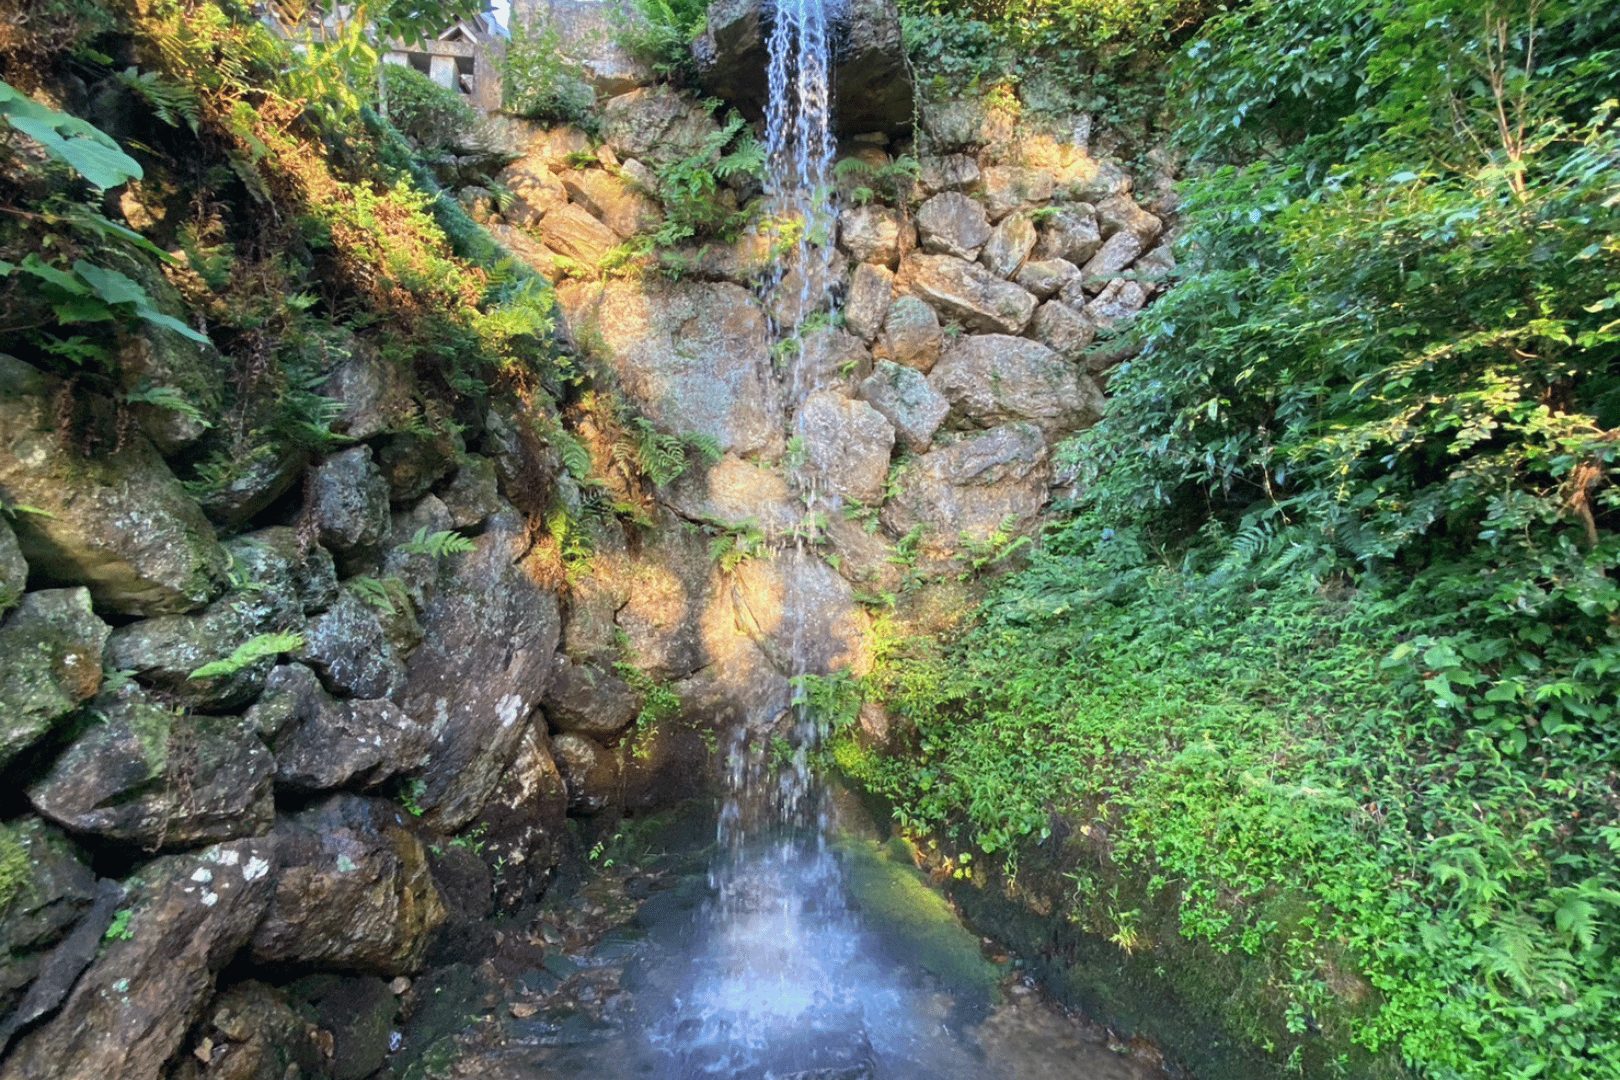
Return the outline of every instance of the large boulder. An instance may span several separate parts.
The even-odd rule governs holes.
[[[208,1004],[197,1030],[198,1042],[168,1076],[170,1080],[286,1080],[287,1076],[319,1077],[328,1075],[328,1056],[322,1044],[332,1045],[333,1035],[296,1013],[282,992],[261,982],[251,981],[229,987]]]
[[[471,821],[498,784],[521,739],[526,721],[545,692],[561,630],[557,598],[540,581],[529,560],[539,557],[530,551],[524,519],[511,511],[495,516],[471,552],[460,556],[421,616],[425,639],[409,658],[401,703],[406,712],[434,734],[419,800],[436,826],[453,831]]]
[[[1017,334],[1027,326],[1036,306],[1035,297],[1019,286],[997,278],[981,266],[950,255],[916,254],[905,259],[898,280],[900,289],[922,299],[939,311],[958,320],[969,329],[992,333]]]
[[[591,269],[599,267],[604,256],[621,242],[621,237],[580,205],[568,204],[548,212],[540,225],[539,235],[544,244],[552,251]]]
[[[951,255],[964,260],[973,260],[993,234],[983,204],[959,192],[951,191],[933,196],[917,210],[917,221],[922,249],[931,253]]]
[[[636,716],[639,706],[637,694],[627,682],[617,674],[594,665],[574,663],[559,655],[546,695],[542,702],[547,719],[553,729],[560,732],[573,732],[604,741],[611,740],[629,726]]]
[[[211,712],[229,711],[245,706],[258,694],[275,659],[268,655],[216,676],[191,678],[190,673],[211,662],[223,659],[260,632],[271,629],[271,604],[290,599],[296,605],[296,597],[269,597],[258,591],[229,594],[198,614],[157,616],[120,627],[110,636],[106,655],[112,669],[130,672],[143,684],[188,709]],[[280,627],[293,630],[302,625],[302,611],[297,611],[296,622],[288,618]]]
[[[948,349],[929,377],[930,383],[951,402],[954,415],[968,426],[986,428],[1010,421],[1032,421],[1051,437],[1092,425],[1101,417],[1103,397],[1096,385],[1046,346],[1029,339],[993,334],[965,336]]]
[[[496,900],[509,910],[532,900],[545,885],[550,869],[559,861],[566,841],[567,790],[552,754],[543,723],[528,724],[516,752],[481,811],[473,828],[481,831],[488,861],[505,869],[493,882]]]
[[[700,149],[717,127],[715,120],[700,104],[666,85],[638,88],[612,98],[602,105],[600,131],[601,139],[623,160],[634,159],[653,166],[685,158]]]
[[[142,322],[123,338],[113,365],[125,393],[131,400],[130,410],[140,428],[162,455],[173,456],[197,441],[209,429],[204,417],[218,414],[222,376],[229,367],[212,344],[193,340],[169,328]],[[181,297],[156,266],[142,259],[126,262],[158,311],[184,321],[185,313]],[[177,409],[158,403],[159,397],[176,396],[190,407]]]
[[[705,435],[733,453],[776,455],[783,447],[781,391],[772,372],[768,326],[759,302],[746,290],[730,283],[612,280],[599,287],[575,286],[558,289],[563,308],[576,339],[582,335],[603,351],[603,359],[614,368],[626,397],[662,431],[682,436]]]
[[[99,608],[120,614],[147,615],[195,610],[219,595],[228,561],[206,518],[144,436],[131,434],[117,453],[95,456],[83,455],[58,428],[57,411],[63,385],[22,362],[0,353],[0,500],[41,511],[19,514],[12,523],[22,551],[33,571],[48,580],[87,585]]]
[[[888,362],[880,362],[874,372],[860,384],[860,396],[888,420],[905,448],[914,453],[924,453],[950,410],[950,401],[932,386],[924,375],[915,369]]]
[[[792,532],[801,522],[805,508],[792,491],[782,470],[727,454],[707,469],[691,469],[669,486],[662,501],[684,519],[714,524],[727,529],[757,528],[770,538],[782,537]]]
[[[1093,208],[1086,204],[1058,207],[1050,213],[1038,228],[1039,235],[1031,256],[1037,260],[1062,260],[1077,266],[1089,261],[1102,245],[1103,239]]]
[[[892,268],[915,243],[915,228],[900,211],[874,204],[846,208],[840,213],[838,223],[838,243],[841,249],[857,262],[878,264]]]
[[[983,542],[1010,524],[1020,529],[1035,521],[1046,501],[1050,474],[1047,450],[1038,427],[1019,422],[965,436],[918,459],[900,476],[897,493],[885,506],[881,520],[895,535],[905,535],[918,526],[923,527],[922,549],[932,557],[948,557],[968,542]]]
[[[389,486],[376,464],[370,446],[356,446],[333,455],[312,471],[310,478],[310,512],[322,544],[339,555],[375,547],[386,533],[389,523]]]
[[[1052,198],[1055,188],[1053,175],[1046,170],[1024,166],[990,166],[982,172],[982,193],[985,209],[991,222],[998,222],[1014,211],[1026,208],[1042,206]]]
[[[318,392],[337,403],[339,412],[329,425],[334,432],[359,440],[372,438],[396,426],[409,417],[414,409],[408,368],[402,363],[385,361],[372,349],[352,339],[345,357],[325,380]]]
[[[375,606],[385,598],[366,599],[351,582],[340,589],[338,598],[328,610],[309,620],[305,635],[305,644],[298,657],[316,670],[327,687],[335,694],[371,699],[394,697],[404,685],[405,669],[383,625],[384,612]],[[385,601],[396,609],[401,599],[396,596]]]
[[[886,359],[926,374],[930,371],[939,358],[943,345],[943,333],[937,314],[929,304],[915,296],[903,296],[893,301],[885,320],[882,353]]]
[[[147,848],[181,848],[256,834],[268,829],[274,813],[270,782],[275,762],[243,718],[185,715],[157,703],[131,684],[98,696],[90,706],[96,718],[26,791],[37,812],[74,832]]]
[[[468,457],[463,459],[451,479],[437,494],[449,513],[451,526],[456,529],[472,528],[480,525],[501,508],[497,475],[494,463],[486,457]]]
[[[552,753],[567,790],[568,809],[585,815],[599,813],[615,803],[619,795],[620,773],[618,758],[595,740],[575,732],[566,732],[556,735],[551,742]]]
[[[213,988],[215,975],[238,953],[263,915],[271,893],[272,847],[261,837],[217,845],[198,852],[159,857],[144,866],[128,881],[128,920],[83,973],[55,1016],[23,1036],[0,1067],[0,1080],[59,1080],[64,1077],[135,1078],[158,1077]]]
[[[814,479],[821,492],[834,498],[874,504],[881,501],[895,437],[894,429],[881,413],[867,403],[827,391],[811,393],[799,410],[795,428],[802,441],[805,474]]]
[[[1087,315],[1058,299],[1052,299],[1044,303],[1037,309],[1031,328],[1032,336],[1067,361],[1079,361],[1096,336],[1097,326]]]
[[[852,272],[850,287],[844,306],[845,323],[849,330],[869,345],[881,330],[888,315],[892,301],[894,274],[885,267],[871,263],[859,263]]]
[[[617,175],[600,168],[565,169],[559,177],[570,198],[622,238],[628,238],[639,233],[656,229],[661,221],[661,213],[657,203]]]
[[[40,591],[23,595],[20,605],[0,622],[0,765],[4,765],[98,692],[102,681],[103,651],[111,629],[91,612],[90,593],[83,588]]]
[[[253,595],[243,598],[269,605],[276,615],[283,618],[317,613],[326,609],[336,600],[338,592],[335,565],[330,553],[289,526],[274,526],[237,536],[225,542],[225,547],[231,558],[233,571],[244,583],[242,591]]]
[[[262,963],[295,964],[387,975],[411,972],[420,966],[431,936],[446,914],[429,869],[426,851],[397,803],[339,793],[277,820],[273,835],[275,842],[274,894],[265,917],[252,934],[253,956]]]
[[[996,225],[980,254],[980,261],[995,276],[1013,279],[1033,250],[1037,239],[1037,232],[1033,217],[1029,214],[1019,213],[1008,216]]]
[[[269,741],[275,758],[275,783],[306,792],[351,785],[367,789],[424,765],[431,733],[389,700],[337,700],[328,695],[311,669],[297,663],[276,668],[269,676],[264,695],[249,713],[249,723]]]

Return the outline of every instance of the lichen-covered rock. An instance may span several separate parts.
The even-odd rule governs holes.
[[[84,456],[57,432],[56,400],[61,384],[20,361],[0,353],[0,499],[42,511],[18,515],[11,524],[31,570],[49,580],[87,585],[99,608],[121,614],[144,615],[191,611],[219,595],[227,560],[206,518],[144,436],[129,436],[116,454]]]
[[[1046,170],[1022,166],[992,166],[983,170],[982,183],[984,206],[990,221],[997,222],[1015,210],[1044,205],[1053,197],[1055,187],[1053,175]]]
[[[980,166],[972,155],[960,153],[929,155],[922,162],[918,180],[923,193],[932,194],[944,191],[970,191],[979,185],[981,178]]]
[[[600,132],[602,140],[623,160],[633,158],[654,166],[687,157],[701,147],[716,127],[716,122],[706,109],[666,85],[634,89],[610,99],[602,105]]]
[[[47,962],[53,949],[89,909],[96,893],[96,876],[69,840],[57,829],[34,816],[0,824],[0,1018],[9,1015]],[[9,1036],[8,1025],[0,1020],[0,1035]],[[6,1040],[0,1037],[0,1050]]]
[[[1011,421],[1031,421],[1052,437],[1092,425],[1102,416],[1102,392],[1086,377],[1039,342],[1002,335],[970,335],[955,343],[945,354],[929,376],[930,383],[952,403],[953,413],[970,426],[987,428]]]
[[[305,634],[305,643],[299,657],[318,672],[324,684],[335,694],[370,699],[394,697],[404,685],[404,667],[384,629],[379,611],[372,601],[362,597],[352,583],[340,588],[338,599],[327,611],[310,619]],[[396,605],[398,597],[388,602]]]
[[[990,237],[992,232],[983,204],[959,192],[951,191],[932,196],[918,209],[916,218],[922,249],[931,253],[951,255],[961,259],[973,260]]]
[[[930,305],[917,297],[901,296],[892,303],[884,327],[884,350],[887,359],[925,374],[930,371],[939,358],[943,345],[943,332],[937,315]]]
[[[322,544],[339,555],[374,547],[381,541],[389,526],[389,486],[376,464],[370,446],[357,446],[333,455],[312,471],[310,481],[310,510]]]
[[[1035,260],[1063,260],[1076,266],[1084,264],[1094,256],[1102,245],[1103,238],[1092,208],[1086,204],[1058,207],[1040,226],[1038,240],[1031,254]]]
[[[899,288],[924,300],[941,312],[957,319],[970,329],[994,333],[1017,334],[1027,326],[1036,305],[1035,298],[1021,287],[995,277],[979,265],[948,255],[915,254],[905,260],[898,279]]]
[[[0,766],[7,763],[98,692],[102,682],[103,652],[111,629],[93,614],[87,589],[43,590],[23,595],[20,605],[0,622]]]
[[[439,497],[449,512],[452,527],[458,529],[472,528],[480,525],[501,508],[495,464],[489,459],[482,457],[467,457],[462,459],[454,475],[438,492]]]
[[[17,604],[26,588],[28,568],[12,529],[4,517],[0,515],[0,617]]]
[[[1132,184],[1131,177],[1115,162],[1086,155],[1077,160],[1065,173],[1064,178],[1070,198],[1094,204],[1116,194],[1130,191]]]
[[[621,238],[628,238],[641,232],[657,229],[663,216],[656,202],[633,188],[620,177],[601,169],[565,169],[559,177],[570,198],[603,223]]]
[[[183,707],[216,713],[241,708],[257,696],[275,659],[268,655],[222,675],[193,679],[190,673],[213,661],[221,660],[267,626],[255,617],[267,614],[268,605],[253,605],[260,594],[229,594],[199,614],[155,616],[113,630],[105,653],[113,669],[131,672],[144,686],[157,690]],[[302,612],[297,613],[298,625],[302,623]]]
[[[273,835],[276,855],[273,896],[263,920],[252,933],[254,959],[264,963],[299,964],[386,975],[411,972],[419,967],[433,931],[446,913],[429,871],[426,852],[397,803],[339,793],[277,820]]]
[[[900,17],[894,0],[848,0],[837,18],[833,37],[837,58],[834,68],[833,98],[838,104],[833,117],[841,133],[879,132],[892,135],[910,128],[914,110],[912,73],[902,38]]]
[[[1140,236],[1130,231],[1119,231],[1106,240],[1093,257],[1082,266],[1082,281],[1087,292],[1100,292],[1107,283],[1129,268],[1144,249],[1144,244]]]
[[[371,349],[352,341],[347,355],[319,388],[322,395],[339,403],[341,410],[329,425],[334,432],[359,440],[369,439],[384,432],[409,415],[413,408],[408,371],[398,364],[385,361]]]
[[[375,458],[377,466],[388,484],[391,503],[395,505],[409,504],[424,496],[437,484],[456,469],[458,460],[465,454],[465,446],[459,434],[452,428],[430,434],[407,432],[393,435],[379,442]]]
[[[877,205],[846,207],[838,217],[839,247],[857,262],[875,263],[893,268],[903,254],[914,246],[915,229],[898,210]]]
[[[1134,270],[1140,282],[1150,291],[1154,291],[1165,288],[1178,266],[1171,247],[1170,241],[1166,240],[1140,256],[1134,265]]]
[[[927,139],[929,149],[937,154],[971,150],[989,140],[987,110],[982,99],[964,95],[924,102],[920,109],[923,132]]]
[[[336,600],[338,593],[335,565],[330,553],[291,527],[275,526],[237,536],[225,542],[225,547],[231,557],[233,570],[246,584],[246,590],[255,594],[253,600],[268,603],[277,615],[312,614],[325,610]]]
[[[584,814],[596,814],[606,809],[616,801],[619,792],[620,772],[618,758],[595,741],[579,733],[563,732],[552,738],[552,753],[567,790],[569,810]]]
[[[72,831],[147,848],[180,848],[260,833],[269,827],[274,811],[270,790],[274,760],[243,718],[186,715],[159,704],[131,684],[97,697],[91,707],[97,717],[26,791],[37,812]]]
[[[289,788],[312,791],[348,786],[371,788],[399,774],[414,771],[423,765],[431,738],[428,730],[387,699],[337,700],[330,696],[310,669],[296,663],[277,667],[268,678],[263,696],[248,714],[248,723],[268,740],[275,758],[275,783]]]
[[[815,480],[822,494],[872,504],[881,501],[895,436],[893,427],[878,411],[864,401],[849,399],[833,392],[821,391],[811,394],[800,409],[796,421],[796,432],[802,438],[805,474]]]
[[[873,373],[860,384],[860,396],[888,420],[905,448],[915,453],[925,452],[949,411],[950,404],[947,398],[932,387],[923,373],[912,368],[881,361]]]
[[[559,656],[546,694],[542,702],[546,717],[554,731],[582,734],[605,742],[624,731],[634,719],[639,709],[638,695],[625,680],[615,673],[593,665],[572,663],[565,657]]]
[[[602,285],[559,288],[559,298],[574,334],[587,334],[602,350],[618,376],[623,392],[660,430],[678,435],[706,435],[734,453],[776,455],[783,447],[781,390],[771,368],[769,333],[761,306],[747,290],[729,283],[613,280]]]
[[[845,324],[850,331],[870,345],[882,328],[889,312],[892,300],[894,275],[887,267],[871,263],[859,263],[852,273],[849,293],[844,304]]]
[[[620,243],[620,236],[582,207],[575,204],[568,204],[549,211],[541,223],[539,231],[540,238],[547,247],[556,253],[590,268],[599,266],[604,255]]]
[[[257,838],[216,845],[201,851],[160,857],[142,867],[127,883],[129,917],[122,934],[106,942],[99,956],[82,975],[56,1015],[21,1037],[0,1068],[0,1080],[59,1080],[64,1077],[158,1077],[213,988],[215,975],[236,955],[263,914],[270,895],[272,849],[267,839]]]
[[[561,626],[557,598],[531,574],[526,525],[516,513],[504,512],[493,519],[472,552],[460,556],[421,616],[426,639],[408,659],[406,685],[399,700],[406,712],[434,734],[419,800],[434,825],[446,830],[458,829],[474,818],[497,784],[518,746],[528,717],[546,691]]]
[[[1013,278],[1033,250],[1037,237],[1036,227],[1031,215],[1020,213],[1008,216],[995,226],[980,255],[980,261],[991,273],[1003,278]]]
[[[922,550],[932,557],[948,557],[968,542],[983,542],[1009,522],[1016,528],[1025,527],[1037,517],[1046,502],[1050,471],[1045,443],[1038,428],[1020,422],[965,436],[918,459],[899,476],[899,492],[885,505],[881,520],[894,534],[904,536],[920,525],[923,529]]]
[[[1079,267],[1063,259],[1051,258],[1026,261],[1015,277],[1016,282],[1041,300],[1047,300],[1059,292],[1071,281],[1079,276]]]
[[[1111,283],[1086,305],[1085,313],[1100,329],[1109,331],[1118,330],[1133,319],[1146,304],[1148,297],[1147,291],[1139,281],[1117,280]]]
[[[203,443],[217,455],[229,460],[229,470],[196,492],[196,501],[210,520],[228,529],[241,526],[287,493],[302,474],[310,456],[307,450],[286,440],[271,436],[249,447],[211,437]]]
[[[847,386],[851,378],[860,379],[869,371],[871,362],[870,352],[856,335],[838,326],[822,326],[805,331],[799,339],[800,351],[791,366],[796,392],[801,394],[824,388]]]
[[[1078,360],[1096,337],[1096,324],[1084,314],[1058,299],[1045,302],[1037,309],[1031,328],[1032,336],[1069,362]]]

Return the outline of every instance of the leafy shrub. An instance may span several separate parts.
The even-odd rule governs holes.
[[[386,105],[386,118],[419,148],[430,151],[458,145],[482,125],[479,116],[459,92],[441,85],[425,75],[405,65],[384,64],[381,69],[381,99]]]
[[[595,102],[595,93],[579,66],[564,56],[562,38],[546,17],[540,16],[532,20],[516,20],[503,65],[505,108],[512,113],[545,122],[574,123],[590,128],[590,114]]]
[[[657,73],[668,76],[688,73],[692,65],[691,43],[706,30],[709,0],[634,0],[634,14],[624,20],[618,31],[619,43],[635,56],[653,67]]]

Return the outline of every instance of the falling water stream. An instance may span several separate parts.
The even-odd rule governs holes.
[[[617,1005],[587,1021],[579,1014],[528,1021],[545,1051],[531,1058],[537,1076],[692,1078],[733,1077],[751,1080],[988,1080],[1033,1077],[1140,1080],[1160,1074],[1083,1036],[1072,1019],[981,955],[979,943],[909,868],[887,861],[872,834],[854,840],[838,802],[810,768],[821,735],[815,716],[793,692],[735,732],[728,747],[727,789],[709,862],[643,902],[633,921],[578,959],[585,974],[613,967]],[[806,318],[829,307],[828,285],[835,221],[830,44],[839,0],[778,0],[769,44],[768,199],[784,256],[762,299],[773,313],[791,416],[815,388],[800,338]],[[794,676],[806,674],[814,647],[794,568],[815,557],[813,527],[805,527],[776,555],[786,580],[781,627]],[[815,483],[790,463],[790,479],[812,523],[822,502]]]

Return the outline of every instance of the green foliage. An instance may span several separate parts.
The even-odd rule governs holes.
[[[480,126],[480,117],[459,92],[443,86],[407,65],[385,64],[380,67],[381,100],[386,103],[386,115],[389,122],[418,148],[430,151],[458,145]]]
[[[453,555],[471,552],[475,549],[474,541],[454,531],[443,530],[431,532],[424,526],[417,530],[409,540],[397,546],[396,550],[408,554],[423,555],[438,559]]]
[[[189,673],[188,678],[194,680],[229,676],[238,673],[260,660],[298,651],[304,647],[303,635],[295,633],[278,632],[257,635],[236,647],[228,657],[206,663]]]
[[[31,138],[52,158],[63,163],[95,187],[109,189],[143,176],[141,166],[124,152],[114,140],[87,122],[40,104],[0,80],[0,115],[13,130]]]
[[[752,521],[739,526],[725,529],[711,541],[709,551],[710,557],[723,573],[730,574],[747,562],[764,554],[767,547],[767,540],[763,531]]]
[[[678,715],[683,700],[672,687],[657,680],[629,661],[622,661],[614,664],[614,669],[640,697],[642,704],[633,724],[634,731],[645,735],[658,725]]]
[[[171,127],[186,126],[192,133],[197,133],[200,116],[200,106],[194,90],[153,71],[142,72],[134,67],[128,67],[117,76],[121,84],[139,98],[159,121]]]
[[[514,23],[503,64],[503,94],[506,111],[541,121],[590,125],[595,93],[580,67],[565,55],[561,36],[545,15],[530,19],[518,19]]]
[[[617,31],[618,42],[639,59],[651,65],[656,72],[665,76],[690,74],[692,67],[691,47],[694,40],[706,30],[709,0],[633,0],[634,14],[624,19]]]
[[[699,435],[678,436],[661,433],[648,418],[626,413],[618,418],[622,433],[612,444],[611,455],[616,463],[645,477],[655,486],[664,486],[684,474],[689,465],[689,452],[694,452],[712,464],[722,456],[719,444],[710,437]]]
[[[391,575],[380,578],[368,575],[358,575],[345,582],[360,598],[385,615],[394,616],[402,610],[410,611],[412,604],[408,591],[399,577]]]
[[[134,934],[129,925],[133,914],[133,909],[123,907],[115,912],[103,935],[105,941],[122,941],[133,940]]]
[[[4,915],[10,906],[29,886],[32,879],[32,865],[26,849],[11,826],[0,824],[0,915]],[[0,605],[1,611],[5,605]]]
[[[765,151],[740,115],[734,112],[689,155],[660,165],[656,171],[657,197],[662,201],[666,217],[651,238],[656,246],[669,249],[694,239],[716,238],[728,242],[734,240],[753,219],[755,203],[740,205],[722,195],[722,185],[745,177],[757,179],[764,175]]]

